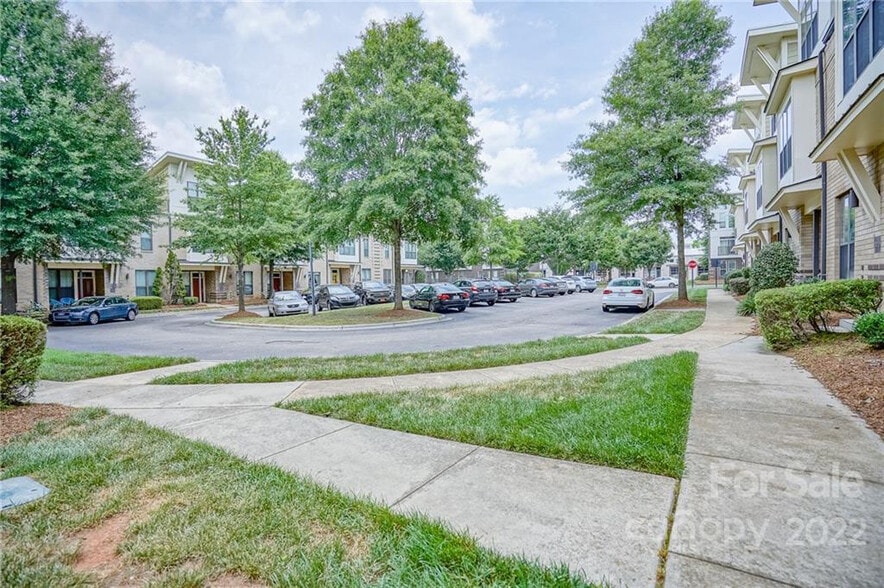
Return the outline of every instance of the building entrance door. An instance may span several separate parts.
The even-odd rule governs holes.
[[[332,270],[331,268],[331,283],[334,284],[339,284],[341,283],[340,276],[340,270],[338,269],[333,268]]]
[[[203,272],[191,272],[191,296],[196,297],[201,302],[205,302],[204,283],[204,276]]]
[[[94,296],[95,294],[95,280],[94,271],[90,270],[80,270],[77,274],[79,298]]]

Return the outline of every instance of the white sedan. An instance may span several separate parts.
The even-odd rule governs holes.
[[[272,317],[281,316],[289,314],[299,314],[308,312],[310,308],[308,303],[297,291],[277,291],[268,302],[268,314]]]
[[[644,312],[654,306],[654,294],[652,289],[648,287],[639,278],[621,278],[612,280],[603,291],[602,302],[602,310],[606,312],[616,308],[636,308]]]
[[[673,288],[677,287],[678,283],[677,279],[670,277],[659,277],[652,280],[648,282],[649,287]]]

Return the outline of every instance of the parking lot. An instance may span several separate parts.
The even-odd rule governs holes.
[[[331,356],[418,351],[437,351],[443,354],[446,349],[547,339],[564,335],[582,335],[597,332],[635,317],[635,312],[626,311],[603,313],[601,309],[601,289],[591,293],[578,293],[550,298],[523,298],[515,303],[499,303],[491,307],[479,303],[462,313],[449,313],[438,323],[354,330],[302,331],[283,329],[232,328],[213,325],[210,321],[234,309],[218,309],[157,315],[141,315],[133,322],[118,321],[92,326],[49,327],[48,346],[72,350],[99,351],[128,355],[165,355],[188,356],[208,360],[225,360],[280,356]],[[658,303],[674,290],[660,289],[656,293]],[[266,307],[250,309],[266,315]]]

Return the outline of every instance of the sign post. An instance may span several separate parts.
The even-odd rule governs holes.
[[[695,269],[696,269],[698,265],[697,261],[693,259],[689,261],[688,266],[690,268],[691,272],[691,286],[693,289],[694,285],[694,277]]]

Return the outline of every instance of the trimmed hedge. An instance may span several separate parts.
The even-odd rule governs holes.
[[[705,272],[703,273],[698,274],[696,279],[700,281],[705,281],[709,280],[709,274]]]
[[[854,327],[856,332],[871,346],[875,348],[884,349],[884,312],[872,312],[861,315],[856,321]]]
[[[728,284],[730,289],[734,294],[739,295],[744,295],[748,293],[750,289],[750,284],[748,279],[740,277],[736,277],[731,279]]]
[[[11,315],[0,316],[0,369],[0,405],[20,404],[26,401],[33,393],[45,346],[47,329],[43,323],[33,319]]]
[[[755,295],[755,305],[761,331],[768,344],[775,349],[786,349],[806,339],[808,327],[816,332],[827,330],[826,319],[829,312],[841,312],[856,316],[876,311],[882,302],[881,281],[854,279],[800,285],[787,288],[779,288],[760,291]]]
[[[198,297],[188,296],[183,298],[183,304],[186,305],[196,305],[199,301]]]
[[[750,269],[749,277],[751,288],[755,290],[761,290],[785,287],[793,284],[798,265],[798,260],[793,250],[787,244],[780,242],[774,242],[762,248]]]
[[[157,296],[137,296],[130,299],[135,303],[140,311],[143,310],[154,310],[161,309],[163,305],[163,299]]]

